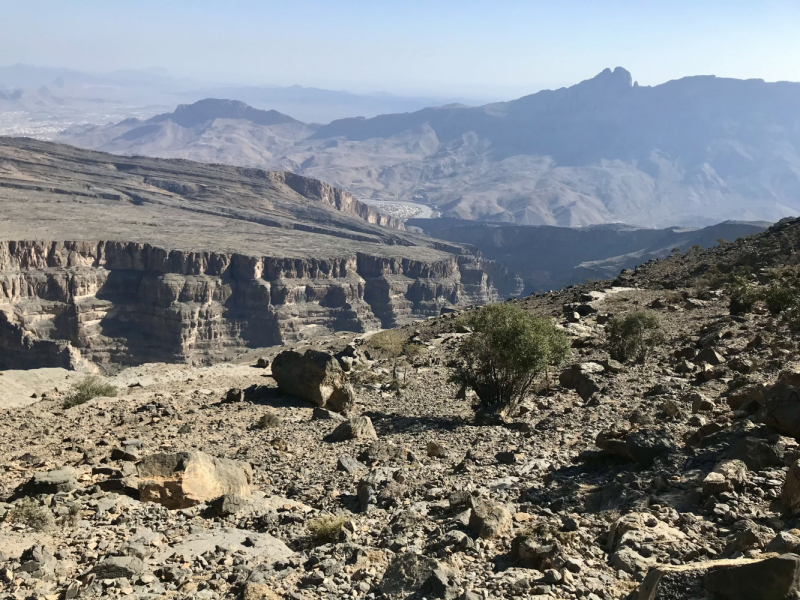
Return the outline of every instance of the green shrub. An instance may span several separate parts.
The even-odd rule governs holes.
[[[397,369],[402,357],[412,358],[417,356],[424,351],[424,346],[421,344],[409,342],[407,336],[397,329],[385,330],[375,334],[369,338],[369,345],[388,357],[392,362],[392,379],[397,380]]]
[[[745,276],[737,275],[733,277],[728,289],[730,297],[729,310],[732,315],[741,315],[751,312],[755,304],[762,296],[760,290],[749,282]]]
[[[774,280],[768,285],[764,295],[764,299],[768,309],[773,315],[775,315],[798,306],[800,290],[800,286],[796,275],[792,273],[785,273],[780,275],[776,275]]]
[[[86,377],[72,386],[63,403],[63,408],[67,409],[76,406],[83,404],[96,397],[115,397],[118,392],[117,388],[100,377],[95,375],[91,375]]]
[[[309,521],[306,526],[309,531],[316,542],[321,544],[334,542],[338,540],[342,529],[347,520],[346,516],[338,516],[328,515]]]
[[[612,318],[606,326],[608,348],[612,358],[623,361],[634,359],[644,362],[653,348],[658,344],[662,342],[664,338],[657,315],[651,311],[642,310],[625,315]]]
[[[481,411],[511,411],[524,397],[534,384],[537,376],[564,361],[570,352],[570,342],[568,336],[556,327],[549,318],[535,317],[520,307],[508,303],[488,305],[460,320],[460,324],[471,329],[472,333],[459,346],[452,380],[460,385],[473,389],[478,397]]]
[[[24,497],[16,502],[8,513],[7,519],[10,523],[17,524],[22,524],[38,532],[42,532],[50,530],[55,524],[55,520],[50,510],[46,507],[41,505],[32,498]]]

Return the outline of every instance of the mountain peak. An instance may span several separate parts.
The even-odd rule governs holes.
[[[595,77],[582,83],[600,84],[604,87],[613,88],[631,88],[633,84],[632,74],[624,68],[618,66],[613,71],[609,68],[605,69]]]
[[[178,106],[174,112],[157,115],[148,121],[153,123],[169,120],[183,127],[192,127],[218,118],[246,120],[259,125],[271,125],[300,122],[289,116],[274,110],[262,110],[254,108],[245,103],[237,100],[208,98],[189,104],[183,104]]]

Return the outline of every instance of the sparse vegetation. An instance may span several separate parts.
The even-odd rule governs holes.
[[[756,302],[762,298],[762,293],[757,287],[750,283],[745,275],[734,275],[728,289],[730,297],[729,310],[732,315],[741,315],[751,312]]]
[[[533,316],[522,308],[509,304],[495,304],[479,309],[460,322],[474,332],[462,342],[458,350],[453,381],[474,390],[479,399],[481,411],[512,410],[531,389],[539,375],[564,361],[570,350],[570,342],[567,335],[556,327],[550,319]]]
[[[306,526],[308,530],[316,542],[320,544],[334,542],[338,540],[343,527],[347,520],[347,517],[343,516],[326,515],[309,521]]]
[[[767,307],[771,314],[776,315],[790,309],[796,308],[800,302],[800,282],[796,274],[790,271],[784,272],[772,272],[773,279],[769,284],[764,294],[764,299]]]
[[[35,500],[29,497],[24,497],[17,501],[8,513],[7,520],[11,523],[24,525],[38,532],[43,532],[52,529],[55,524],[55,520],[50,510],[46,507],[41,505]]]
[[[86,377],[79,382],[73,385],[63,402],[63,408],[68,409],[83,404],[96,397],[115,397],[118,392],[117,388],[100,377],[95,375],[91,375]]]
[[[277,427],[282,423],[282,419],[276,412],[272,411],[267,411],[257,420],[254,426],[257,429],[269,429]]]
[[[369,339],[369,345],[385,354],[392,362],[392,379],[397,381],[397,370],[403,356],[410,358],[418,355],[422,352],[423,346],[417,343],[409,342],[403,332],[397,329],[392,329],[379,332]]]
[[[648,356],[654,347],[663,341],[664,337],[658,317],[653,311],[643,310],[612,318],[606,327],[608,347],[612,358],[623,361],[634,359],[640,362],[645,362]]]

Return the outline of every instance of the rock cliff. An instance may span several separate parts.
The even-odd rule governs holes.
[[[416,318],[438,315],[443,306],[481,304],[497,300],[501,290],[518,285],[518,280],[500,270],[496,285],[486,269],[497,270],[498,266],[471,256],[450,256],[430,261],[375,256],[360,252],[330,259],[258,257],[235,253],[179,251],[134,242],[61,242],[15,241],[0,243],[0,368],[57,367],[76,368],[88,361],[106,367],[156,361],[206,364],[230,358],[248,348],[271,346],[343,331],[359,332],[406,323]]]

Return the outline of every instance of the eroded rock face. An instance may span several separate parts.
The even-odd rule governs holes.
[[[252,471],[250,465],[232,460],[213,457],[197,451],[170,454],[157,454],[146,457],[138,465],[140,500],[155,502],[174,509],[185,508],[229,494],[245,496],[251,493]]]
[[[0,242],[0,365],[4,368],[55,367],[76,368],[84,359],[95,363],[138,364],[145,362],[185,362],[207,365],[252,347],[265,347],[342,331],[362,332],[407,323],[413,319],[438,315],[444,306],[482,304],[500,299],[500,293],[485,270],[484,261],[465,255],[429,261],[372,256],[358,252],[347,257],[294,259],[207,252],[171,251],[146,244],[117,242]]]

